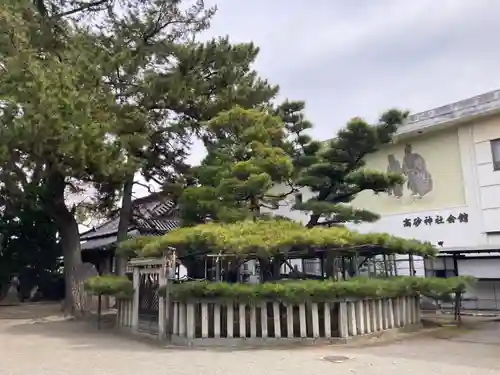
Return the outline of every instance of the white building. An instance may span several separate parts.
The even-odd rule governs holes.
[[[403,237],[429,241],[441,249],[440,257],[431,262],[417,261],[415,265],[417,275],[433,274],[437,276],[470,275],[480,279],[474,289],[469,291],[470,300],[467,307],[485,309],[500,309],[500,89],[478,96],[413,115],[399,130],[393,144],[367,158],[367,168],[386,171],[406,168],[410,173],[408,181],[391,195],[383,194],[375,195],[371,192],[364,192],[355,199],[354,205],[379,213],[381,217],[380,221],[354,226],[358,230],[364,232],[384,232]],[[276,213],[306,222],[309,217],[298,211],[291,211],[286,205]],[[399,274],[408,274],[408,262],[398,262]],[[307,191],[302,191],[303,199],[307,199],[312,195]]]

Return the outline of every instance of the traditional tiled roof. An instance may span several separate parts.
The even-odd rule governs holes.
[[[177,218],[176,205],[172,200],[163,198],[159,195],[152,195],[147,197],[138,199],[133,202],[133,216],[128,229],[128,237],[135,237],[139,235],[162,235],[180,226]],[[82,250],[86,250],[112,247],[117,240],[117,236],[119,221],[119,212],[116,212],[114,217],[99,226],[81,234],[80,237]]]

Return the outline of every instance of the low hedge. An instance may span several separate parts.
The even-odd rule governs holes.
[[[325,281],[312,280],[271,282],[259,284],[232,284],[220,282],[196,281],[172,285],[170,290],[172,298],[179,301],[208,299],[217,299],[230,300],[238,302],[254,302],[266,300],[294,303],[305,301],[325,301],[343,298],[369,298],[394,297],[412,295],[423,295],[433,298],[444,298],[455,292],[461,292],[474,280],[468,277],[438,278],[406,277],[377,278],[373,279],[360,277],[344,281],[323,280]],[[166,289],[160,287],[159,293],[165,296]]]
[[[93,294],[98,295],[114,296],[114,297],[122,299],[131,299],[134,293],[133,283],[127,277],[123,276],[109,275],[104,276],[96,276],[85,280],[84,285],[85,290]]]

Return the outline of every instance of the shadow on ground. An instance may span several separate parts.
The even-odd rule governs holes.
[[[48,302],[48,303],[40,302],[42,303],[24,303],[19,305],[13,306],[0,306],[0,325],[2,321],[20,320],[42,319],[47,317],[61,315],[62,313],[61,307],[61,303]]]
[[[106,317],[102,329],[98,330],[94,316],[85,320],[76,320],[66,317],[61,313],[60,304],[23,304],[18,306],[0,307],[0,340],[25,340],[25,342],[37,341],[41,338],[55,342],[62,341],[70,348],[83,350],[87,349],[135,351],[149,351],[162,350],[149,342],[129,339],[118,334],[110,327],[114,326],[111,321],[114,317]]]

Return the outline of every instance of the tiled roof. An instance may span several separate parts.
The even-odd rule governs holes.
[[[135,236],[140,235],[161,235],[179,227],[179,221],[176,217],[175,203],[170,200],[160,201],[156,196],[154,200],[148,197],[133,201],[133,217],[129,229],[129,235],[133,232]],[[80,239],[82,242],[82,250],[92,249],[96,248],[109,246],[116,242],[116,236],[118,231],[119,219],[118,215],[94,229],[81,234]]]

